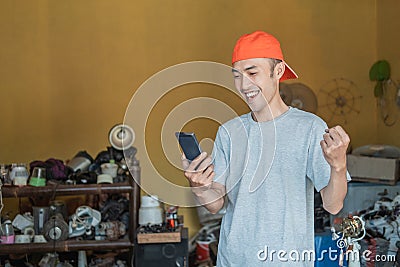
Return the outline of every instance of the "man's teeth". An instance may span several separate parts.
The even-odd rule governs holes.
[[[256,96],[259,92],[260,91],[251,91],[253,92],[246,93],[246,97],[249,98]]]

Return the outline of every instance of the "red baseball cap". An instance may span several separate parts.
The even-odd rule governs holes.
[[[278,59],[283,61],[285,65],[285,71],[283,75],[279,81],[283,81],[289,79],[295,79],[299,77],[289,66],[284,60],[282,51],[280,45],[279,41],[273,36],[265,32],[261,31],[255,31],[255,32],[241,36],[237,42],[234,48],[232,59],[232,64],[238,61],[254,58],[271,58]]]

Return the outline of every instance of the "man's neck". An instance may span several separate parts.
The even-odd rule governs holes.
[[[257,112],[252,111],[252,117],[254,121],[261,122],[265,122],[270,121],[276,118],[286,112],[289,108],[283,101],[277,105],[271,105],[266,107],[262,110]]]

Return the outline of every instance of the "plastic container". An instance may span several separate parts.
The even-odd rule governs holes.
[[[112,161],[109,162],[111,163],[105,163],[101,164],[101,170],[103,174],[107,174],[111,175],[112,178],[116,178],[117,176],[118,169],[118,165]]]
[[[13,223],[9,220],[6,220],[1,226],[1,235],[0,237],[1,243],[6,244],[13,244],[15,240],[15,236],[14,231],[12,224]]]
[[[196,242],[196,257],[197,261],[202,262],[211,260],[210,259],[210,249],[209,247],[210,243],[215,241],[216,240],[214,235],[210,234],[211,235],[207,235],[206,231],[203,231]]]
[[[141,201],[141,206],[139,210],[139,223],[141,226],[162,224],[163,222],[162,214],[163,214],[162,210],[159,205],[158,198],[159,197],[152,195],[154,196],[142,196]]]
[[[31,177],[29,180],[29,185],[38,187],[41,186],[45,186],[46,184],[46,169],[41,167],[34,167]]]
[[[16,185],[20,186],[21,185],[26,185],[29,175],[26,165],[27,164],[21,163],[19,164],[13,165],[12,169],[10,173],[10,177],[12,181],[13,184]]]

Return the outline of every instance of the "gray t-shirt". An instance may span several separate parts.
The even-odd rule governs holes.
[[[314,255],[314,186],[318,192],[328,184],[330,177],[330,167],[324,158],[320,143],[323,138],[324,131],[327,127],[326,123],[316,115],[293,108],[271,121],[258,123],[254,121],[249,113],[236,118],[226,123],[219,128],[214,146],[213,155],[216,176],[214,181],[226,185],[227,193],[226,213],[223,218],[221,228],[218,253],[217,267],[246,266],[313,266],[313,260],[307,260]]]

